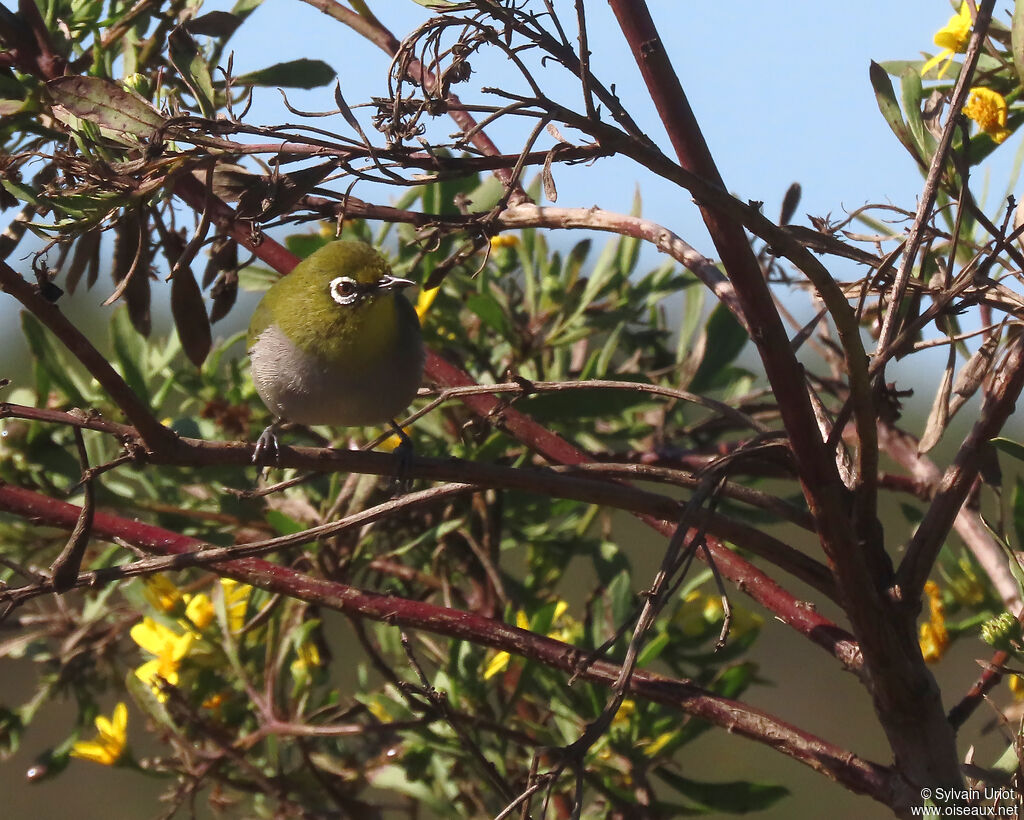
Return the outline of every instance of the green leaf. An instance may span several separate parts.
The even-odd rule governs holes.
[[[150,393],[143,372],[142,356],[147,352],[144,340],[132,325],[127,308],[118,308],[114,313],[110,325],[110,336],[115,355],[125,381],[136,395],[148,404],[150,399]]]
[[[324,61],[313,59],[302,58],[283,62],[235,78],[233,85],[252,86],[281,87],[311,89],[328,85],[337,76],[335,70]]]
[[[213,118],[216,113],[215,95],[211,75],[203,54],[198,44],[183,26],[178,26],[168,35],[169,58],[199,106],[202,115],[207,118]]]
[[[877,103],[880,111],[899,141],[903,144],[919,164],[925,164],[918,152],[909,129],[903,118],[901,110],[896,98],[892,83],[883,67],[872,60],[869,71],[870,80],[875,93]]]
[[[396,765],[388,765],[375,768],[367,772],[367,780],[374,788],[391,791],[413,798],[434,813],[439,817],[450,816],[451,806],[449,802],[442,799],[432,791],[426,783],[420,781],[414,782],[410,780],[403,769]]]
[[[645,645],[644,645],[637,658],[637,666],[641,668],[645,667],[657,659],[668,645],[671,639],[671,637],[668,632],[662,632],[657,635]]]
[[[37,364],[53,384],[61,390],[70,404],[83,407],[89,404],[69,374],[69,367],[60,350],[54,343],[41,323],[33,316],[27,312],[22,312],[21,316],[23,333]],[[40,401],[45,403],[47,396],[43,394],[38,397]]]
[[[1002,437],[992,438],[991,442],[995,447],[1016,459],[1024,461],[1024,445],[1015,441]]]
[[[288,250],[300,259],[304,259],[330,242],[331,238],[318,233],[312,234],[309,233],[305,234],[296,234],[288,236],[285,240],[285,244]]]
[[[790,790],[781,785],[743,781],[737,781],[713,783],[692,780],[663,767],[658,767],[654,773],[667,784],[678,792],[709,811],[733,813],[745,813],[764,810],[790,794]]]
[[[1013,525],[1016,536],[1016,541],[1018,550],[1024,543],[1024,480],[1018,477],[1016,480],[1012,497],[1012,507]]]
[[[728,379],[726,369],[744,348],[748,340],[747,333],[728,309],[721,303],[714,308],[706,324],[707,343],[704,357],[689,386],[693,392],[704,392],[713,387],[721,387]]]
[[[265,516],[267,522],[275,531],[279,535],[291,535],[303,531],[306,527],[302,523],[278,510],[268,510]]]
[[[918,150],[918,155],[922,156],[929,163],[937,146],[934,136],[927,130],[922,119],[921,109],[923,96],[923,89],[920,75],[916,69],[909,68],[901,74],[901,91],[903,103],[903,109],[911,135],[914,140]]]
[[[140,141],[149,139],[156,130],[164,124],[165,119],[148,101],[110,80],[97,77],[77,76],[64,76],[47,82],[47,89],[54,102],[53,111],[55,117],[73,128],[80,128],[80,124],[75,124],[76,119],[97,124],[102,136],[130,145],[137,145]]]
[[[642,241],[638,238],[623,235],[620,241],[619,252],[618,269],[627,275],[633,272],[637,262]],[[635,217],[640,217],[642,210],[642,199],[639,186],[635,191],[630,214]]]
[[[467,309],[477,316],[484,324],[507,338],[511,335],[507,319],[496,300],[491,296],[483,294],[474,294],[467,299],[465,303]]]
[[[1024,0],[1016,0],[1012,17],[1011,30],[1011,47],[1014,65],[1020,82],[1024,84]]]

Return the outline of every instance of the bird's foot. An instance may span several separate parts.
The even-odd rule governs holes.
[[[393,419],[389,424],[393,432],[401,440],[393,452],[397,460],[397,472],[393,484],[393,490],[396,495],[404,495],[412,490],[412,478],[407,474],[414,462],[414,448],[412,440]]]
[[[280,450],[277,434],[280,424],[280,420],[275,420],[272,424],[268,425],[258,438],[252,457],[252,463],[265,467],[277,465],[279,460]]]

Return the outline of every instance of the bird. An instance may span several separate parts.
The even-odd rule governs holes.
[[[258,439],[252,462],[278,461],[277,429],[286,421],[307,425],[368,426],[387,423],[401,440],[401,455],[411,452],[411,441],[394,419],[408,407],[421,383],[425,355],[419,318],[402,291],[416,283],[393,275],[385,257],[368,243],[352,240],[335,240],[319,248],[268,289],[255,309],[246,336],[254,388],[274,418]]]

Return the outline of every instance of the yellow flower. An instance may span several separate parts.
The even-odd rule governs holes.
[[[179,677],[178,671],[182,660],[187,654],[194,639],[193,633],[179,634],[147,617],[140,623],[135,625],[130,632],[131,637],[140,648],[155,657],[136,669],[135,675],[149,685],[160,696],[159,680],[162,679],[173,685],[177,684]]]
[[[306,641],[298,646],[296,659],[292,661],[290,668],[292,676],[297,679],[307,678],[312,670],[322,665],[322,660],[317,645],[311,641]]]
[[[435,300],[440,288],[438,287],[427,289],[421,289],[417,301],[415,308],[418,317],[422,323],[426,314],[429,310]]]
[[[510,653],[503,651],[495,655],[484,668],[483,673],[483,680],[488,681],[506,670],[512,657]],[[529,630],[529,619],[521,609],[515,613],[515,625],[521,630]]]
[[[507,669],[511,659],[510,653],[506,651],[498,651],[483,670],[483,679],[487,680]],[[573,618],[566,618],[564,625],[547,633],[547,637],[567,643],[572,643],[578,630],[579,624]],[[569,606],[565,600],[560,600],[556,603],[552,616],[552,624],[562,619]],[[518,610],[516,614],[516,626],[521,629],[530,630],[530,619],[523,610]]]
[[[229,578],[221,578],[220,582],[224,597],[225,610],[227,614],[228,626],[232,634],[238,633],[245,624],[245,616],[252,587]]]
[[[185,597],[187,604],[185,613],[188,620],[200,631],[204,630],[213,620],[215,616],[215,609],[212,602],[208,596],[202,593],[194,595],[186,595]]]
[[[95,724],[98,734],[94,741],[79,741],[74,744],[69,755],[109,766],[115,765],[123,755],[126,746],[127,708],[125,703],[119,702],[115,707],[110,719],[102,715],[95,717]]]
[[[402,443],[402,439],[395,433],[394,433],[382,441],[378,447],[378,451],[389,452],[394,452]],[[412,430],[411,426],[406,426],[401,429],[408,436]]]
[[[951,17],[945,26],[934,35],[934,43],[942,49],[938,54],[928,60],[921,68],[922,77],[927,74],[929,70],[939,63],[943,63],[937,75],[940,80],[951,64],[954,54],[965,52],[971,33],[972,21],[970,9],[967,3],[963,2],[960,7],[959,12]]]
[[[925,585],[924,590],[929,602],[930,617],[929,622],[920,624],[919,641],[923,657],[926,662],[935,662],[941,659],[948,647],[950,639],[945,624],[945,609],[941,597],[938,585],[929,580]]]
[[[995,143],[1002,143],[1012,132],[1006,128],[1007,116],[1007,104],[1005,98],[997,92],[983,87],[976,87],[971,89],[970,95],[967,102],[963,108],[963,114],[975,121],[983,131],[989,135]]]
[[[143,578],[144,596],[153,608],[159,612],[170,614],[175,614],[179,609],[182,602],[182,592],[163,574],[154,574]]]
[[[636,704],[634,699],[626,698],[620,704],[615,716],[613,718],[611,725],[615,727],[621,727],[628,724],[631,716],[636,712]]]
[[[663,733],[653,740],[644,750],[645,757],[654,757],[666,747],[670,742],[676,738],[678,732],[676,729]]]
[[[517,246],[520,241],[517,236],[509,234],[502,234],[490,238],[490,245],[492,250],[496,250],[502,248],[512,248]]]

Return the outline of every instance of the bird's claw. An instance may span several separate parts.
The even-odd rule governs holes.
[[[279,462],[280,447],[276,433],[279,425],[275,422],[266,427],[258,438],[252,457],[252,464],[264,466],[275,465]]]
[[[399,438],[400,442],[393,452],[397,460],[397,470],[393,485],[393,489],[396,495],[404,495],[412,490],[412,478],[407,474],[413,465],[415,453],[412,440],[398,424],[391,420],[390,425],[393,431]]]

